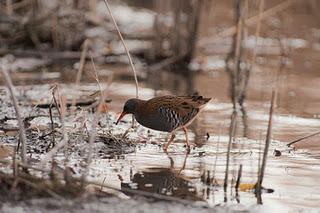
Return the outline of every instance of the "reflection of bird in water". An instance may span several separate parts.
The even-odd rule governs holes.
[[[188,138],[187,131],[186,127],[196,118],[199,113],[204,107],[212,98],[204,98],[201,96],[162,96],[160,97],[156,97],[149,100],[131,99],[126,102],[124,106],[123,111],[117,121],[117,123],[127,114],[133,114],[136,120],[142,125],[149,128],[160,131],[170,132],[171,136],[168,142],[164,147],[164,150],[166,150],[175,137],[175,130],[183,129],[185,133],[187,147],[190,148]]]
[[[161,194],[168,195],[180,198],[192,200],[202,200],[197,194],[195,187],[191,185],[189,180],[181,176],[181,172],[184,170],[188,154],[186,154],[182,168],[178,169],[178,170],[174,168],[174,162],[171,156],[167,154],[170,161],[170,168],[152,168],[145,171],[136,173],[131,180],[132,182],[137,184],[137,190],[156,193]],[[121,183],[121,188],[130,188],[131,183]]]

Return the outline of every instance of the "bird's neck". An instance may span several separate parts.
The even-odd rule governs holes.
[[[134,113],[133,113],[135,117],[137,117],[144,111],[145,105],[146,100],[145,102],[145,100],[137,99],[137,107]]]

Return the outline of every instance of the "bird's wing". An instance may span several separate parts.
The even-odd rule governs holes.
[[[188,96],[160,96],[162,97],[158,97],[148,100],[145,106],[148,110],[149,113],[160,113],[163,118],[169,122],[173,123],[175,127],[178,127],[179,125],[183,125],[187,123],[197,115],[200,110],[200,108],[195,104],[193,99]]]
[[[192,107],[201,109],[213,98],[204,98],[203,96],[199,96],[193,95],[195,96],[179,96],[177,97],[181,99],[185,102],[190,103],[188,104],[192,105]]]

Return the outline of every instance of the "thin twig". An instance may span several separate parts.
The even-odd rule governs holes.
[[[24,124],[21,114],[20,108],[18,104],[18,102],[15,96],[14,91],[15,90],[8,72],[7,69],[3,63],[2,65],[2,69],[1,69],[7,86],[9,90],[13,104],[18,122],[19,127],[20,131],[19,130],[20,136],[19,140],[20,140],[22,145],[21,148],[21,158],[23,163],[26,163],[26,139],[27,141]]]
[[[125,43],[121,33],[117,24],[115,20],[111,9],[109,4],[107,0],[104,0],[105,3],[112,20],[113,23],[115,27],[119,37],[123,45],[129,60],[134,76],[136,88],[136,97],[137,99],[139,95],[138,88],[138,81],[135,68],[130,54],[128,49]]]
[[[320,131],[313,133],[309,135],[302,137],[291,142],[286,145],[289,147],[294,144],[308,138],[315,136],[320,134]]]

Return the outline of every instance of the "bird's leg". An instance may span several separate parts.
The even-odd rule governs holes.
[[[163,150],[165,150],[166,151],[168,147],[174,139],[175,137],[175,133],[173,132],[171,132],[171,135],[169,141],[164,145]]]
[[[186,127],[182,127],[185,134],[186,141],[186,145],[188,149],[189,151],[190,149],[190,147],[188,137],[187,128]]]

